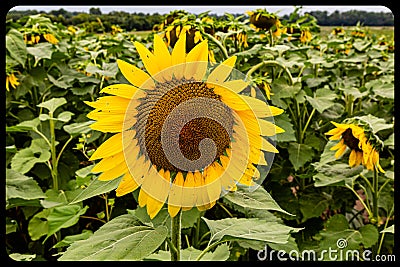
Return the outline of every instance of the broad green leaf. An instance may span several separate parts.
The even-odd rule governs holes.
[[[360,232],[363,238],[363,243],[365,248],[370,248],[378,242],[379,234],[377,228],[373,225],[371,224],[367,224],[359,228],[359,233]]]
[[[182,229],[189,228],[193,227],[196,223],[198,219],[203,213],[203,212],[194,207],[194,208],[191,209],[186,211],[182,211],[181,224]]]
[[[316,90],[314,97],[304,96],[307,100],[312,106],[314,108],[320,113],[333,106],[336,96],[336,94],[331,90],[327,88],[322,88]]]
[[[87,261],[92,260],[96,261],[101,260],[107,260],[111,261],[116,260],[141,260],[153,253],[164,241],[167,236],[168,229],[164,226],[160,226],[154,229],[154,228],[142,225],[138,219],[128,213],[117,217],[102,226],[88,239],[74,242],[59,259],[61,261],[73,261],[82,260]]]
[[[229,257],[229,246],[225,243],[216,247],[216,248],[212,253],[211,251],[204,254],[199,260],[202,261],[226,261]],[[180,251],[181,261],[195,261],[202,252],[201,250],[196,249],[192,247],[188,247]],[[170,251],[160,250],[156,253],[152,254],[143,260],[156,261],[171,261],[171,256]]]
[[[27,49],[23,39],[23,35],[17,30],[16,29],[12,29],[6,33],[6,48],[12,58],[22,65],[24,68],[27,57]]]
[[[210,220],[202,217],[211,231],[211,236],[209,241],[209,245],[220,240],[254,240],[275,243],[279,243],[283,244],[287,242],[291,233],[295,233],[303,229],[301,228],[295,228],[273,222],[265,222],[264,220],[256,218],[229,218],[218,220]]]
[[[75,198],[69,203],[71,204],[75,204],[92,197],[95,196],[105,193],[109,192],[117,188],[119,183],[122,178],[118,178],[113,180],[107,181],[101,181],[97,179],[93,180],[91,184],[85,189]]]
[[[24,174],[31,170],[36,163],[43,163],[49,160],[51,156],[48,145],[43,139],[33,139],[30,147],[22,149],[15,154],[11,161],[11,169],[17,172]]]
[[[80,205],[64,205],[66,206],[61,206],[53,208],[47,218],[48,222],[48,231],[47,236],[45,240],[53,234],[63,228],[67,228],[75,224],[79,221],[79,217],[85,213],[89,206],[86,206],[82,209]]]
[[[88,121],[86,122],[74,123],[67,125],[66,125],[62,128],[68,133],[73,136],[76,136],[81,134],[85,134],[89,133],[92,129],[88,126],[95,122],[93,121]]]
[[[325,165],[326,164],[332,162],[336,160],[335,156],[334,156],[336,151],[330,149],[335,145],[336,145],[338,141],[335,141],[329,140],[326,144],[324,148],[323,152],[320,157],[320,161],[315,163],[311,163],[317,168],[318,168]]]
[[[384,119],[376,117],[370,114],[367,114],[369,115],[354,117],[360,119],[366,122],[371,126],[373,133],[376,133],[382,130],[393,128],[393,124],[388,124]]]
[[[62,76],[58,79],[57,80],[52,76],[48,74],[47,74],[49,81],[55,85],[55,86],[60,88],[67,89],[71,87],[72,86],[71,83],[63,79],[62,80],[63,76]]]
[[[288,149],[289,155],[289,159],[293,166],[296,171],[300,169],[300,167],[304,166],[304,164],[312,159],[314,154],[312,148],[307,145],[303,144],[300,144],[292,142],[293,143],[289,143]]]
[[[26,176],[11,169],[6,169],[6,200],[14,198],[19,198],[29,200],[34,199],[45,198],[46,196],[41,189],[36,181],[32,178]]]
[[[358,40],[353,43],[353,47],[360,52],[362,52],[366,50],[372,43],[372,42],[364,40],[360,41]]]
[[[61,121],[62,122],[66,122],[70,121],[72,117],[75,114],[69,111],[64,111],[62,112],[58,115],[57,120]]]
[[[315,169],[319,172],[313,176],[315,182],[314,187],[328,186],[345,186],[346,182],[357,178],[358,176],[364,169],[362,165],[357,166],[352,168],[348,164],[342,163],[337,163],[330,165],[328,164],[324,165],[320,165]]]
[[[394,133],[392,134],[384,141],[384,145],[386,146],[390,146],[394,147]]]
[[[150,217],[147,212],[147,208],[138,206],[135,210],[128,210],[128,213],[135,216],[141,223],[145,225],[150,227],[155,228],[159,226],[163,226],[167,227],[168,231],[171,229],[171,222],[167,207],[165,207],[161,208],[159,212],[157,214],[153,219],[150,219]]]
[[[16,220],[12,220],[8,217],[6,217],[6,235],[17,231],[17,226],[18,228],[17,222]]]
[[[329,78],[327,77],[319,77],[315,78],[313,77],[309,77],[311,78],[306,78],[305,81],[308,87],[312,88],[320,86],[321,84],[329,81]]]
[[[339,88],[339,90],[344,91],[342,92],[346,95],[351,95],[355,98],[354,99],[362,98],[362,97],[367,95],[368,93],[368,91],[360,92],[361,91],[357,88],[355,87],[352,87],[348,88]]]
[[[47,199],[40,200],[40,202],[41,206],[48,209],[54,207],[66,205],[68,202],[67,195],[66,197],[65,191],[59,190],[61,191],[57,191],[54,189],[48,189],[45,193],[47,197],[45,198]]]
[[[302,222],[305,222],[307,219],[321,216],[321,215],[329,206],[329,200],[327,196],[316,192],[314,193],[306,194],[302,194],[299,199],[300,210],[303,216],[302,218]]]
[[[51,209],[45,209],[40,212],[34,215],[30,221],[29,222],[28,227],[28,231],[30,236],[33,241],[37,240],[41,237],[47,234],[48,234],[48,219],[47,219],[51,211]]]
[[[275,117],[274,116],[275,124],[277,125],[285,130],[286,131],[275,136],[278,142],[287,142],[296,141],[295,133],[293,129],[293,126],[287,113],[284,113],[280,115]]]
[[[340,214],[336,214],[329,218],[329,219],[326,223],[326,229],[330,231],[341,231],[349,228],[349,223],[347,219],[344,215]]]
[[[62,240],[54,245],[53,248],[59,248],[68,246],[72,244],[73,242],[81,240],[85,240],[89,238],[89,237],[93,235],[93,232],[89,230],[84,229],[82,232],[82,233],[74,235],[67,236]]]
[[[272,82],[271,87],[271,91],[275,94],[271,96],[271,100],[273,98],[272,97],[281,99],[282,98],[291,98],[297,94],[301,89],[301,83],[296,83],[293,85],[289,85],[283,76],[280,78],[276,79]]]
[[[50,112],[54,113],[55,110],[59,107],[67,103],[66,99],[64,98],[53,98],[49,100],[41,103],[36,106],[41,107],[48,109],[47,110]]]
[[[35,57],[35,61],[37,62],[41,60],[42,59],[51,59],[51,58],[53,51],[52,47],[53,45],[47,42],[43,43],[39,43],[32,47],[27,47],[27,52]]]
[[[393,99],[394,99],[394,91],[395,93],[394,87],[394,83],[385,83],[377,87],[376,87],[372,89],[374,92],[376,96],[384,98]]]
[[[392,225],[389,227],[388,227],[385,229],[379,232],[382,233],[390,233],[394,234],[394,224]]]
[[[269,210],[279,211],[288,215],[293,215],[289,213],[282,209],[265,189],[261,185],[254,191],[250,192],[248,189],[238,185],[238,189],[223,196],[229,201],[246,209]]]
[[[6,127],[6,132],[23,132],[32,130],[36,130],[40,123],[40,122],[39,118],[35,118],[35,119],[27,121],[24,121],[14,126],[12,126]]]
[[[75,87],[71,88],[71,92],[75,95],[82,95],[89,94],[93,94],[95,87],[96,89],[96,84],[87,84],[87,85],[80,87]]]
[[[15,253],[11,253],[13,254],[9,254],[9,257],[14,260],[17,261],[31,261],[36,258],[36,254],[25,254]]]
[[[245,50],[244,51],[233,54],[233,56],[238,56],[238,57],[242,56],[246,57],[247,56],[251,56],[256,54],[261,50],[263,45],[261,44],[255,44],[254,46],[249,49]]]

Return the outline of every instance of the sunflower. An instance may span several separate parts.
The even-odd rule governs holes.
[[[16,87],[20,84],[17,77],[16,77],[14,73],[10,73],[12,74],[7,75],[6,80],[6,90],[9,91],[9,85],[11,85],[15,90],[16,88]]]
[[[371,130],[368,125],[356,120],[347,120],[348,123],[339,123],[331,122],[337,127],[325,133],[327,135],[331,135],[330,140],[339,140],[339,142],[330,149],[332,150],[336,150],[335,157],[338,158],[344,154],[347,148],[351,150],[348,163],[351,168],[362,164],[369,170],[374,170],[375,166],[380,172],[385,173],[379,163],[379,153],[378,151],[382,145],[377,137],[373,135]]]
[[[304,29],[301,31],[300,38],[301,43],[306,43],[310,41],[311,41],[312,37],[312,36],[311,32],[307,29]]]
[[[54,35],[50,33],[45,33],[47,34],[43,34],[44,39],[50,43],[55,44],[57,44],[59,41]]]
[[[155,33],[152,53],[141,43],[135,42],[135,46],[147,72],[121,60],[117,60],[118,67],[130,84],[113,84],[100,91],[112,95],[99,98],[96,102],[85,102],[95,109],[86,116],[97,121],[90,126],[96,130],[114,134],[93,153],[90,160],[102,159],[91,171],[95,173],[103,172],[97,179],[105,181],[122,177],[116,192],[117,196],[122,196],[139,188],[138,203],[141,207],[146,206],[147,212],[151,218],[156,216],[166,202],[170,216],[175,217],[181,209],[186,210],[196,207],[200,210],[210,209],[222,194],[235,190],[237,183],[252,186],[260,179],[260,173],[256,166],[267,166],[266,157],[278,152],[270,140],[283,130],[270,121],[274,116],[281,114],[284,110],[268,105],[264,101],[242,94],[249,88],[249,83],[241,79],[230,80],[236,56],[229,58],[208,72],[208,45],[207,40],[202,41],[186,54],[186,34],[180,35],[171,53],[161,37]]]

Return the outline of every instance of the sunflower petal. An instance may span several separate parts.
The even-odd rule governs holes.
[[[178,79],[182,78],[184,74],[186,58],[186,34],[181,34],[181,36],[176,43],[173,50],[171,54],[172,56],[171,60],[173,67],[174,76]]]
[[[154,54],[153,54],[142,44],[136,41],[135,40],[134,44],[137,51],[146,69],[149,73],[150,75],[154,77],[160,70],[162,70],[159,65],[158,61]]]
[[[178,172],[172,185],[169,196],[168,201],[168,211],[171,217],[175,217],[181,208],[182,198],[182,187],[184,184],[184,180],[182,172]]]
[[[123,176],[122,180],[119,184],[116,190],[116,195],[117,197],[122,196],[131,192],[135,191],[139,186],[132,177],[129,172]]]
[[[207,79],[207,83],[211,83],[222,84],[230,74],[235,63],[237,58],[237,56],[233,56],[227,59],[215,68],[208,77]]]
[[[208,44],[206,39],[199,44],[194,47],[187,55],[186,58],[185,75],[184,75],[186,79],[194,78],[197,81],[201,81],[205,75],[207,70],[208,62]]]
[[[141,89],[143,84],[146,84],[146,87],[154,87],[154,83],[151,78],[147,73],[133,65],[119,59],[117,59],[117,63],[119,68],[121,72],[128,81],[135,86]]]

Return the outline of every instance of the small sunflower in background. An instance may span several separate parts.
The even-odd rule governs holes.
[[[273,13],[269,13],[266,9],[257,9],[253,11],[247,11],[246,14],[250,15],[250,20],[251,26],[257,30],[263,30],[267,31],[271,29],[273,26],[278,27],[280,22],[278,17],[277,15]]]
[[[311,41],[312,39],[312,35],[309,29],[307,28],[303,28],[301,31],[300,35],[300,39],[299,37],[301,43],[307,43]]]
[[[343,36],[345,35],[345,31],[343,27],[337,27],[333,28],[330,34],[336,36]]]
[[[103,159],[95,165],[91,172],[102,172],[98,179],[107,181],[122,177],[116,192],[119,197],[140,188],[138,199],[139,206],[146,207],[149,217],[154,218],[167,202],[170,217],[175,217],[181,209],[186,210],[196,207],[200,210],[211,209],[222,193],[236,190],[236,183],[252,186],[261,175],[256,166],[268,165],[264,153],[279,153],[269,139],[284,130],[268,120],[282,113],[282,109],[267,105],[264,101],[240,93],[249,88],[249,83],[242,80],[230,80],[230,76],[236,61],[236,56],[232,56],[208,72],[208,40],[201,41],[186,54],[186,34],[181,34],[171,52],[161,37],[155,33],[152,52],[139,42],[134,43],[146,70],[146,72],[122,60],[117,61],[120,71],[131,84],[113,84],[100,91],[111,95],[99,98],[96,102],[84,102],[96,109],[86,115],[97,122],[91,125],[91,129],[114,134],[93,153],[90,160]],[[215,145],[209,149],[204,147],[211,139]]]
[[[337,127],[325,133],[327,135],[331,135],[328,140],[340,140],[337,144],[330,149],[332,150],[336,150],[335,157],[338,158],[342,156],[348,148],[350,151],[349,160],[348,162],[350,167],[355,167],[361,164],[369,170],[374,170],[375,168],[379,171],[383,173],[385,172],[380,165],[379,160],[379,152],[382,148],[383,144],[377,136],[373,134],[372,130],[367,122],[364,121],[357,118],[350,118],[352,119],[347,119],[342,123],[331,122]]]
[[[123,32],[122,28],[118,25],[112,25],[111,28],[111,34],[114,35],[118,33],[122,33]]]
[[[16,89],[19,84],[20,86],[20,82],[19,82],[17,77],[15,76],[14,72],[7,74],[6,77],[6,90],[8,91],[10,90],[10,86],[15,89]]]

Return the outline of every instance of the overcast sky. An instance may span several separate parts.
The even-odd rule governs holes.
[[[12,8],[11,10],[30,10],[45,11],[58,10],[62,8],[70,12],[79,11],[88,13],[91,7],[100,8],[102,13],[108,13],[112,11],[124,11],[129,13],[138,12],[153,14],[153,13],[166,14],[173,10],[180,9],[196,14],[206,11],[210,11],[210,14],[214,14],[223,15],[225,12],[234,14],[239,13],[244,13],[245,11],[252,10],[259,8],[266,8],[267,11],[280,15],[290,14],[294,10],[294,6],[289,5],[281,6],[274,5],[272,6],[246,6],[244,5],[228,6],[217,5],[213,6],[196,6],[192,5],[188,6],[178,5],[159,6],[155,5],[149,6],[139,5],[121,6],[123,5],[111,6],[56,6],[58,5],[42,6],[37,5],[35,6],[17,6]],[[381,5],[357,6],[349,6],[351,5],[343,6],[320,6],[314,5],[312,6],[303,6],[302,13],[309,11],[316,11],[314,10],[326,11],[330,14],[336,10],[342,12],[350,10],[362,10],[376,12],[392,12],[386,7]]]

